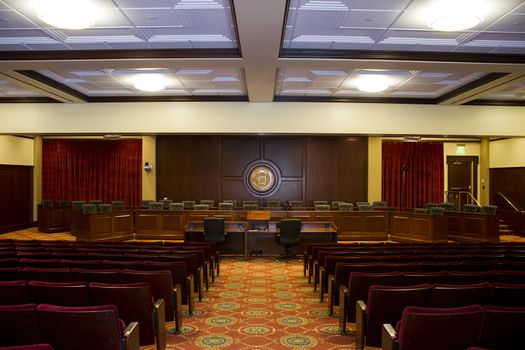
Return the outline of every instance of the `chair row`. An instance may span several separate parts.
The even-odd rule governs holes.
[[[488,350],[517,350],[523,348],[523,326],[525,322],[525,308],[515,308],[472,305],[458,308],[430,308],[411,306],[404,309],[400,320],[395,329],[390,323],[384,324],[382,330],[382,350],[440,350],[444,349],[451,350]]]
[[[115,266],[111,269],[60,268],[46,268],[20,267],[0,268],[0,278],[4,282],[0,282],[0,303],[22,303],[30,301],[24,293],[12,294],[13,287],[7,282],[18,280],[31,280],[61,283],[83,281],[87,283],[95,282],[102,283],[116,283],[120,284],[133,283],[148,283],[151,287],[153,298],[158,299],[163,299],[165,304],[165,321],[175,321],[176,332],[182,327],[182,304],[188,305],[189,315],[193,314],[195,305],[194,300],[191,296],[193,292],[191,277],[187,277],[180,269],[168,269],[164,266],[144,264],[145,265],[133,265],[134,269],[119,269]]]
[[[165,299],[154,299],[151,285],[147,282],[126,283],[122,284],[93,282],[89,283],[81,281],[73,282],[55,282],[17,280],[0,283],[1,304],[5,305],[28,304],[49,304],[66,307],[71,306],[95,306],[112,304],[116,306],[120,317],[127,323],[132,322],[139,322],[140,345],[146,345],[157,344],[157,350],[165,350]]]
[[[381,327],[383,323],[395,323],[401,318],[402,310],[408,306],[443,308],[458,307],[474,304],[510,307],[525,307],[525,284],[485,283],[459,285],[455,284],[430,284],[404,285],[406,286],[374,284],[369,287],[366,300],[357,299],[355,303],[346,305],[349,308],[355,309],[356,337],[356,349],[362,350],[365,345],[377,347],[381,345]],[[346,335],[346,321],[342,314],[339,319],[341,333]]]
[[[451,283],[463,283],[455,281],[457,279],[496,282],[513,282],[515,281],[522,282],[525,271],[525,264],[516,265],[512,264],[489,264],[465,261],[449,262],[444,263],[440,262],[424,262],[410,263],[340,263],[336,264],[336,274],[329,276],[328,286],[327,307],[330,313],[333,313],[334,306],[340,306],[339,301],[341,296],[340,292],[342,288],[348,288],[350,285],[350,280],[352,273],[360,272],[369,273],[406,272],[426,274],[425,273],[439,272],[454,273],[462,277],[447,277]],[[477,273],[481,277],[474,277]]]
[[[380,272],[360,271],[352,272],[348,283],[340,287],[339,299],[337,304],[339,305],[339,316],[344,317],[351,322],[355,322],[355,310],[354,306],[357,300],[367,301],[368,294],[370,286],[379,284],[401,286],[429,283],[430,284],[440,284],[461,285],[479,283],[498,283],[525,284],[525,272],[521,271],[490,270],[477,272],[450,271],[428,272],[400,271]],[[518,300],[508,300],[514,304],[497,304],[502,305],[525,306],[524,295]],[[333,314],[333,308],[329,311]]]
[[[44,343],[50,344],[56,350],[140,350],[139,326],[138,322],[131,322],[126,325],[120,318],[116,305],[85,306],[81,307],[67,307],[45,304],[21,304],[17,305],[0,306],[0,345],[11,346]]]

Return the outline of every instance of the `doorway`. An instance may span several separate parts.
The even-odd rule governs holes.
[[[477,171],[479,159],[478,156],[447,156],[448,177],[447,198],[447,202],[454,202],[456,210],[462,210],[464,204],[469,204],[476,203],[477,197]]]

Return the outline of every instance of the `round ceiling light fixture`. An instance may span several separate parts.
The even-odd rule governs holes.
[[[136,89],[146,92],[158,92],[164,90],[166,87],[167,82],[164,76],[160,74],[141,74],[133,77],[133,84]]]
[[[445,31],[450,32],[466,30],[474,27],[481,23],[484,19],[485,5],[484,1],[474,0],[440,0],[432,3],[426,10],[424,16],[429,27],[438,31]]]
[[[382,92],[388,89],[393,83],[391,79],[385,76],[381,75],[363,75],[356,79],[354,83],[358,90],[364,92],[373,93]]]
[[[35,3],[37,9],[38,17],[44,22],[55,27],[63,29],[71,29],[76,30],[88,28],[94,25],[96,20],[99,16],[100,10],[93,1],[85,0],[78,0],[74,1],[68,0],[37,0]]]

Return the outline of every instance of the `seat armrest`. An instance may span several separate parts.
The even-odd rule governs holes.
[[[175,322],[175,330],[177,334],[181,331],[182,323],[182,303],[181,286],[180,284],[176,284],[173,288],[173,302],[172,302],[174,310],[173,311]]]
[[[363,350],[364,348],[365,339],[366,317],[367,307],[363,300],[357,300],[356,305],[356,327],[355,334],[356,350]]]
[[[340,286],[339,301],[339,326],[341,335],[346,335],[346,326],[348,311],[348,298],[349,290],[348,288],[344,286]]]
[[[383,324],[382,331],[382,350],[397,350],[398,348],[397,338],[397,334],[395,330],[392,326],[391,324]]]
[[[155,314],[155,321],[154,319],[155,324],[156,336],[155,334],[156,340],[156,350],[166,350],[166,336],[165,313],[165,303],[164,299],[158,299],[154,305],[156,311]]]
[[[124,331],[125,350],[140,350],[139,329],[139,323],[137,322],[130,322]]]
[[[329,275],[327,280],[328,294],[328,303],[329,316],[333,318],[334,310],[334,297],[335,280],[335,276],[333,275]]]
[[[194,292],[195,294],[194,283],[194,275],[190,273],[187,277],[188,291],[188,298],[189,298],[188,302],[189,316],[193,315],[193,312],[195,307]]]

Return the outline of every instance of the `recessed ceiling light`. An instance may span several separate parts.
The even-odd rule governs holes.
[[[367,92],[372,93],[381,92],[387,90],[391,86],[393,82],[391,78],[381,75],[362,75],[353,82],[357,89],[363,92]]]
[[[164,90],[166,87],[167,82],[164,76],[159,74],[141,74],[136,76],[132,78],[133,84],[136,89],[147,92],[156,92]]]
[[[38,17],[44,22],[58,28],[65,29],[84,29],[93,26],[99,15],[99,9],[93,1],[85,0],[78,0],[74,1],[68,0],[38,0],[34,2],[37,9]]]
[[[430,28],[439,31],[460,31],[473,28],[484,20],[484,14],[486,10],[486,5],[484,1],[476,0],[441,0],[439,1],[435,1],[428,7],[424,13],[425,20]]]

